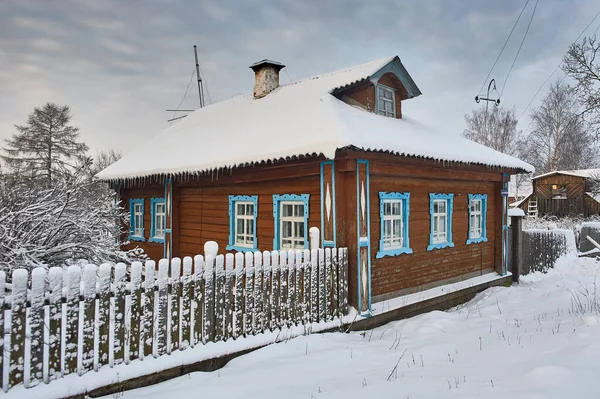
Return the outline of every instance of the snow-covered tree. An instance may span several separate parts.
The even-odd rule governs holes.
[[[471,140],[510,155],[515,155],[517,152],[520,134],[517,130],[517,121],[514,110],[494,106],[486,112],[485,108],[474,109],[470,114],[465,115],[466,127],[462,135]]]
[[[40,107],[36,107],[29,115],[24,125],[14,125],[18,132],[6,141],[6,145],[3,149],[5,153],[0,155],[10,173],[18,176],[22,179],[35,180],[41,180],[49,186],[55,182],[72,174],[86,159],[87,145],[79,140],[79,128],[70,125],[71,114],[68,106],[62,106],[49,102]]]
[[[538,174],[558,170],[565,170],[591,168],[597,164],[597,157],[595,152],[593,136],[589,131],[587,123],[578,113],[578,104],[575,91],[564,83],[556,82],[552,86],[539,107],[532,112],[532,131],[524,138],[521,150],[521,156],[535,167]]]
[[[8,271],[17,268],[64,266],[80,260],[99,264],[108,261],[130,261],[138,258],[143,255],[140,250],[121,251],[119,238],[122,232],[123,226],[127,226],[128,215],[114,199],[114,194],[106,190],[98,190],[96,182],[87,181],[76,176],[58,181],[51,187],[41,184],[29,184],[24,181],[9,182],[10,186],[0,197],[0,270]],[[0,175],[0,185],[7,182]]]

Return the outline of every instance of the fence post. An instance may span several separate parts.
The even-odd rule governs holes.
[[[72,265],[67,270],[67,289],[66,320],[64,356],[64,375],[66,375],[77,372],[78,354],[79,313],[79,300],[80,290],[81,270],[80,266]]]
[[[131,289],[130,312],[130,327],[129,350],[129,354],[128,361],[138,359],[140,356],[140,349],[141,325],[140,321],[142,304],[141,299],[142,298],[141,293],[142,275],[143,267],[141,262],[133,262],[131,266]]]
[[[15,269],[12,274],[12,293],[11,297],[12,301],[11,314],[11,339],[9,351],[10,355],[9,380],[9,388],[24,382],[24,366],[25,344],[26,308],[28,273],[26,269]]]
[[[195,307],[194,310],[194,320],[193,339],[190,341],[192,346],[203,343],[204,315],[204,299],[205,291],[204,268],[204,258],[201,254],[194,257],[194,283],[193,294]]]
[[[62,300],[63,272],[61,267],[52,267],[49,271],[48,275],[49,287],[49,323],[48,356],[48,382],[61,376],[61,355],[62,349],[61,345],[62,341]]]
[[[158,267],[158,276],[157,280],[158,288],[158,302],[155,326],[157,343],[157,356],[160,356],[166,353],[167,349],[167,338],[170,334],[170,326],[168,322],[168,284],[169,264],[169,260],[165,259],[160,259]]]
[[[181,318],[181,343],[180,350],[186,349],[192,344],[191,329],[191,306],[193,299],[193,281],[192,272],[193,262],[192,258],[188,256],[183,259],[182,297]]]
[[[99,295],[98,318],[98,359],[96,372],[102,366],[109,363],[109,344],[110,322],[110,289],[112,266],[109,264],[102,264],[99,268]]]
[[[95,323],[96,317],[96,283],[97,267],[91,263],[85,266],[83,273],[84,295],[83,326],[82,333],[83,333],[82,366],[81,375],[93,369],[95,353],[94,348]]]
[[[30,332],[31,336],[30,347],[30,377],[29,388],[39,384],[43,377],[44,330],[44,317],[45,313],[44,304],[44,298],[46,291],[46,270],[40,267],[34,269],[31,274],[31,295],[30,324]],[[92,343],[93,341],[93,330],[92,332]]]
[[[155,261],[149,260],[144,264],[144,294],[142,320],[143,333],[141,342],[142,346],[140,352],[142,353],[144,358],[154,355],[154,346],[155,328],[154,321],[155,299],[155,272],[156,266]]]
[[[511,264],[512,282],[519,282],[519,277],[521,273],[522,267],[522,224],[523,216],[515,216],[511,216],[512,238],[512,255]]]
[[[169,354],[173,351],[179,349],[180,333],[180,308],[182,291],[181,280],[181,259],[177,257],[171,259],[170,269],[171,285],[171,291],[170,295],[171,301],[170,332],[170,346],[167,351]]]
[[[127,268],[124,263],[119,263],[115,265],[114,284],[114,325],[113,348],[113,365],[121,364],[125,358],[125,341],[126,337],[125,332],[125,316],[126,312],[125,303],[126,290],[125,292]]]

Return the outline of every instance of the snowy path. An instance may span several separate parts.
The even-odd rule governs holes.
[[[233,360],[223,369],[209,373],[196,373],[157,385],[122,393],[124,399],[160,399],[210,397],[233,398],[321,399],[330,398],[529,398],[600,398],[600,309],[574,314],[572,297],[584,287],[590,290],[589,299],[594,295],[595,279],[600,273],[600,264],[591,259],[571,259],[546,275],[527,276],[518,287],[489,289],[467,304],[450,312],[433,312],[407,320],[392,323],[367,333],[313,335],[270,346]],[[586,296],[579,292],[579,298],[587,305]],[[392,371],[397,363],[397,372]]]

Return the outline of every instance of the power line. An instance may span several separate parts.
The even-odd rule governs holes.
[[[176,113],[178,112],[181,106],[186,99],[187,94],[189,90],[194,77],[195,71],[196,70],[193,70],[189,81],[185,91],[184,95],[182,99],[176,108],[173,114],[173,118],[175,118]]]
[[[212,103],[208,86],[206,78],[204,73],[200,66],[199,65],[199,69],[203,79],[204,84],[205,84],[208,97],[209,101],[209,104],[213,104]]]
[[[564,61],[564,56],[560,62],[550,75],[546,79],[543,83],[537,90],[525,109],[524,110],[517,120],[518,122],[522,118],[529,108],[541,90],[547,83],[550,79],[557,71],[560,68]],[[600,14],[600,9],[595,15],[588,25],[584,28],[578,36],[573,42],[574,43],[578,42],[578,41],[584,33],[594,22]],[[562,82],[566,77],[563,77]]]
[[[536,0],[532,14],[525,33],[519,47],[512,64],[506,76],[500,95],[500,97],[502,97],[507,81],[519,55],[525,40],[527,36],[536,11],[539,0]]]
[[[482,94],[481,93],[491,74],[493,70],[501,56],[509,41],[509,40],[517,25],[530,0],[527,0],[519,15],[512,28],[499,54],[494,62],[483,83],[478,93]]]

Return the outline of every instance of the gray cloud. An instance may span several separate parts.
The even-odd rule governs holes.
[[[450,134],[459,134],[463,128],[463,115],[477,106],[473,100],[523,4],[523,0],[450,2],[437,0],[423,2],[405,1],[282,1],[258,0],[251,2],[207,0],[201,1],[177,1],[155,0],[123,2],[112,0],[85,2],[74,0],[4,0],[0,5],[0,140],[14,133],[13,124],[22,123],[32,108],[48,100],[70,105],[85,140],[93,149],[120,148],[126,152],[138,142],[168,126],[166,109],[178,105],[194,68],[192,46],[198,44],[201,65],[212,101],[216,102],[252,90],[253,76],[247,65],[262,58],[276,59],[288,65],[281,81],[295,80],[387,56],[398,54],[425,95],[405,103],[404,112]],[[527,39],[505,89],[502,104],[522,112],[536,90],[561,59],[567,47],[598,10],[596,0],[549,0],[540,2]],[[500,89],[524,31],[533,6],[532,0],[494,73]],[[193,83],[182,108],[198,106],[197,94]],[[519,127],[524,129],[528,121],[525,116]]]

